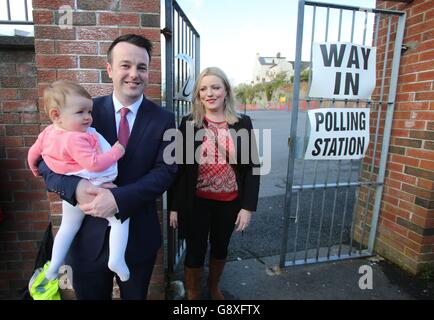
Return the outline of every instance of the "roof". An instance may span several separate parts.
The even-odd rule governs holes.
[[[276,59],[284,60],[287,58],[283,57],[258,57],[258,62],[259,60],[260,65],[274,65],[277,64],[273,61]]]
[[[309,68],[311,64],[310,61],[301,61],[301,71],[302,71],[307,68]],[[294,70],[295,70],[295,61],[289,61],[291,64]]]

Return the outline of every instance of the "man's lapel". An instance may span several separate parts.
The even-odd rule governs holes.
[[[103,112],[99,112],[100,116],[99,128],[96,128],[100,134],[102,134],[107,141],[112,145],[117,141],[116,123],[115,116],[113,100],[111,95],[104,98],[107,100],[101,105],[104,108]]]

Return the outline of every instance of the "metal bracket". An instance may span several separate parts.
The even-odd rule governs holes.
[[[165,28],[160,30],[160,33],[164,35],[166,39],[170,39],[172,36],[172,31],[166,27]]]
[[[402,44],[401,49],[401,53],[403,54],[407,52],[409,50],[416,48],[416,47],[418,43],[414,41],[410,41],[412,42],[408,42],[404,44]]]

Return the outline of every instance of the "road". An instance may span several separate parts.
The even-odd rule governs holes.
[[[260,130],[259,148],[260,156],[265,159],[271,159],[271,166],[269,174],[261,176],[261,180],[260,197],[266,197],[285,194],[285,184],[287,172],[288,154],[289,149],[287,142],[289,138],[291,113],[283,111],[252,111],[246,113],[251,117],[254,128]],[[263,147],[264,141],[264,130],[269,130],[271,133],[271,156],[265,156],[263,151],[268,149]]]
[[[263,257],[279,254],[282,245],[284,210],[289,149],[288,142],[290,127],[291,113],[286,111],[251,111],[246,113],[251,117],[254,129],[259,129],[259,153],[265,162],[267,158],[271,161],[271,169],[268,174],[261,176],[260,192],[257,212],[253,214],[251,225],[246,232],[234,234],[231,241],[228,260],[243,259],[255,257]],[[290,212],[292,216],[298,215],[297,224],[292,219],[289,227],[288,252],[321,247],[342,242],[349,243],[355,195],[355,188],[330,188],[304,192],[294,194]],[[314,161],[301,161],[302,150],[298,150],[295,166],[295,175],[294,184],[330,183],[356,181],[358,176],[358,170],[359,163],[355,161],[317,161],[317,170],[314,170]],[[298,139],[303,139],[307,126],[305,113],[299,113]],[[263,139],[264,129],[271,130],[271,155],[267,157],[264,153],[268,148],[262,145],[270,142]]]

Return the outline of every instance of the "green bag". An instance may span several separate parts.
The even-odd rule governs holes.
[[[61,300],[59,289],[59,281],[57,278],[53,280],[48,280],[45,276],[49,266],[50,261],[45,263],[43,268],[36,269],[29,283],[29,288],[30,296],[35,300]]]

